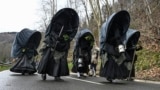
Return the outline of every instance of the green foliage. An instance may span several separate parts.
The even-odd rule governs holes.
[[[73,66],[72,61],[69,61],[68,64],[69,70],[70,72]]]
[[[156,66],[160,67],[160,52],[155,52],[147,50],[142,50],[137,52],[138,58],[136,62],[136,69],[137,71],[142,70],[144,70],[149,69],[155,66]]]
[[[9,69],[10,66],[6,66],[0,65],[0,71],[6,70]]]

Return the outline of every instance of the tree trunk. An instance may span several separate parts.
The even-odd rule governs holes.
[[[87,26],[89,26],[89,17],[87,9],[87,5],[85,1],[83,0],[81,0],[82,3],[84,7],[86,15],[87,21]]]

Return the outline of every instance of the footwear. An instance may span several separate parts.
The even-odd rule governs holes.
[[[131,77],[126,80],[130,81],[134,81],[134,78]]]
[[[113,80],[110,78],[106,78],[111,84]]]
[[[96,74],[92,75],[95,77],[96,77]]]
[[[86,77],[87,76],[83,74],[85,73],[80,73],[81,78],[82,77]]]
[[[46,74],[42,74],[42,76],[41,74],[42,80],[46,80]]]
[[[79,72],[77,72],[77,77],[80,78],[80,76],[81,76]]]
[[[88,76],[92,76],[93,74],[92,75],[92,70],[89,70],[88,75]]]
[[[61,80],[62,79],[58,76],[56,76],[55,79],[57,81]]]
[[[93,71],[93,76],[96,77],[96,72],[94,68]]]

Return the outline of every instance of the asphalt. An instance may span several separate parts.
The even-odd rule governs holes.
[[[54,80],[54,77],[47,76],[47,78],[44,82],[42,79],[40,74],[28,75],[23,75],[15,73],[13,73],[8,70],[0,72],[0,90],[160,90],[160,82],[158,82],[142,80],[129,81],[123,80],[117,80],[112,83],[109,83],[105,78],[99,77],[88,77],[76,78],[78,77],[74,74],[72,72],[70,76],[61,77],[63,78],[61,79],[63,80],[59,81]]]

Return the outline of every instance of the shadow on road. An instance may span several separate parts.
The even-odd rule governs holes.
[[[23,75],[18,73],[12,73],[14,74],[10,74],[10,76],[38,76],[38,74],[30,74],[32,75],[28,74]]]
[[[127,83],[125,82],[111,82],[107,81],[105,82],[98,82],[104,84],[105,84],[109,85],[107,84],[119,85],[127,85]]]

